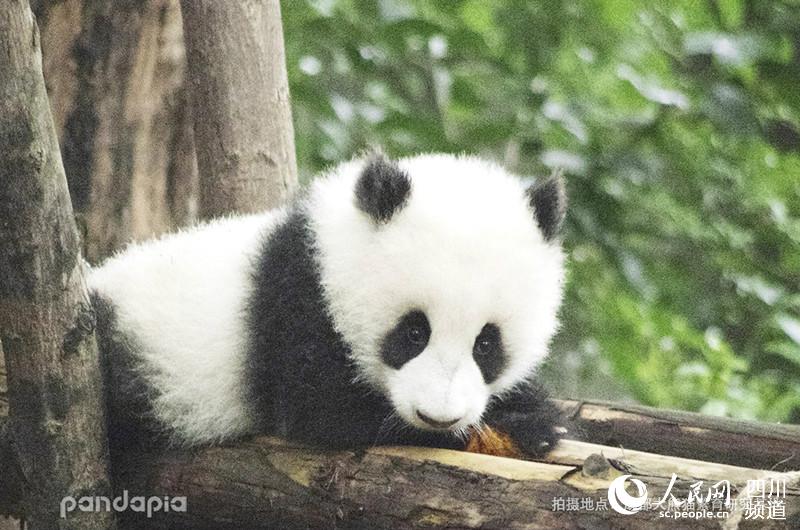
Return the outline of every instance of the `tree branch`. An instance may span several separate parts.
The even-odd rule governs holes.
[[[708,416],[695,413],[596,401],[556,401],[557,405],[570,417],[575,430],[570,436],[582,440],[611,446],[648,451],[660,454],[777,471],[800,470],[800,425],[783,425]]]

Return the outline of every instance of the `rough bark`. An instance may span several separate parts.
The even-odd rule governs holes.
[[[756,468],[784,471],[800,469],[800,425],[782,425],[707,416],[695,413],[660,409],[635,405],[627,405],[595,401],[568,401],[555,401],[563,411],[570,417],[575,428],[570,437],[605,445],[642,450],[660,454]]]
[[[57,130],[63,149],[65,167],[74,207],[84,234],[85,254],[91,262],[98,261],[132,239],[144,239],[194,221],[196,217],[198,186],[191,117],[187,112],[183,34],[178,0],[147,0],[122,2],[111,0],[45,0],[38,3],[36,13],[41,25],[45,75]]]
[[[673,472],[680,476],[672,491],[678,499],[687,497],[689,485],[703,479],[707,487],[724,478],[733,483],[732,497],[751,479],[765,477],[765,471],[684,460],[563,440],[545,462],[531,462],[445,450],[420,448],[378,447],[359,452],[314,450],[269,438],[259,438],[231,446],[156,455],[132,454],[121,464],[120,485],[131,493],[187,498],[187,512],[158,513],[151,519],[130,511],[123,515],[122,526],[137,528],[329,528],[399,529],[424,527],[437,528],[529,529],[548,528],[677,528],[680,524],[649,511],[627,516],[610,511],[553,512],[553,498],[592,498],[595,502],[606,499],[610,481],[624,472],[644,481],[652,497],[659,499],[666,491]],[[800,491],[789,478],[786,497],[787,521],[744,521],[739,528],[786,528],[799,522]],[[692,521],[692,528],[720,528],[717,519]]]
[[[108,513],[97,517],[77,517],[67,525],[58,519],[61,498],[87,491],[108,492],[107,455],[100,372],[93,329],[94,320],[83,279],[83,262],[53,122],[51,117],[43,78],[38,29],[26,0],[0,0],[0,339],[5,357],[11,421],[4,434],[12,444],[3,451],[15,454],[17,467],[25,478],[15,491],[25,499],[25,512],[32,528],[112,528],[115,520]],[[5,476],[11,468],[3,465]]]
[[[19,488],[17,487],[20,477],[15,473],[11,480],[6,481],[0,480],[0,530],[20,530],[19,522],[15,519],[5,518],[4,515],[22,513],[19,504]],[[0,467],[4,474],[12,475],[10,462],[17,461],[10,452],[10,444],[6,434],[7,426],[7,420],[4,424],[0,424]],[[8,415],[4,355],[0,341],[0,422],[4,421],[3,417]]]
[[[245,213],[260,211],[281,205],[296,187],[297,177],[294,142],[279,4],[279,0],[248,0],[240,2],[221,2],[217,0],[181,0],[191,91],[191,97],[198,165],[201,180],[199,212],[201,217],[209,218],[234,212]]]
[[[0,530],[24,530],[22,526],[21,527],[21,522],[15,519],[10,518],[6,518],[0,515]]]
[[[5,369],[5,362],[2,344],[0,341],[0,417],[7,416],[8,412],[7,399],[7,385]]]

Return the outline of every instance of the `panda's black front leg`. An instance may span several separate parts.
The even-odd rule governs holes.
[[[522,452],[530,456],[541,456],[553,448],[558,439],[558,426],[562,424],[561,412],[549,401],[546,391],[535,381],[531,380],[520,386],[512,392],[501,399],[497,398],[492,402],[484,416],[484,424],[508,435]]]

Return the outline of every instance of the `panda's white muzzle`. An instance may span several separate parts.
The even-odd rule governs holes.
[[[457,430],[479,422],[481,416],[488,402],[490,392],[477,365],[471,357],[443,358],[434,351],[427,351],[406,363],[399,370],[391,370],[387,377],[389,396],[396,411],[406,422],[415,427],[426,430]]]

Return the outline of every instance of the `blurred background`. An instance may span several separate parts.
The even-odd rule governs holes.
[[[556,396],[607,399],[771,421],[800,422],[800,2],[795,0],[712,0],[658,1],[610,0],[538,1],[294,0],[281,3],[301,180],[371,145],[381,145],[394,157],[425,151],[470,152],[493,158],[523,176],[542,176],[559,167],[566,171],[571,202],[564,242],[571,256],[563,325],[543,374]],[[95,263],[131,239],[140,239],[192,222],[196,211],[197,183],[179,10],[175,0],[46,0],[34,2],[42,31],[45,73],[73,199],[86,240],[86,255]]]

